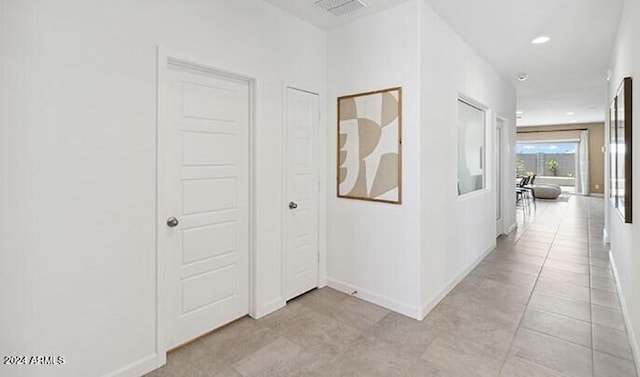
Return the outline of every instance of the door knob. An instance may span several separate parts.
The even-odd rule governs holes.
[[[292,210],[297,208],[298,207],[297,203],[293,202],[290,202],[289,205],[289,209],[291,209]]]
[[[178,219],[177,218],[172,216],[167,219],[166,223],[168,227],[176,227],[179,223]]]

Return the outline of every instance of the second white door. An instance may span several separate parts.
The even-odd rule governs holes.
[[[286,115],[287,137],[286,184],[287,201],[286,206],[285,245],[285,279],[286,301],[318,286],[318,166],[317,138],[319,119],[319,102],[318,95],[288,87],[287,92],[287,110]]]

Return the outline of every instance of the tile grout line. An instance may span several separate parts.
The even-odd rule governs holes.
[[[613,331],[625,333],[625,339],[629,338],[627,328],[623,331],[617,328],[604,324],[594,322],[592,317],[592,344],[593,372],[595,377],[595,354],[596,352],[618,359],[634,362],[634,369],[635,367],[635,360],[633,355],[629,358],[606,350],[596,349],[594,341],[595,339],[595,327],[597,326],[606,328]],[[594,277],[591,273],[593,249],[592,248],[594,242],[591,237],[593,228],[592,223],[592,204],[590,201],[587,208],[589,214],[588,218],[589,224],[589,245],[590,275],[591,291],[598,290],[615,294],[617,300],[620,300],[618,295],[617,288],[615,292],[593,287],[592,283]],[[606,310],[616,311],[622,313],[622,309],[600,304],[592,303],[591,304],[591,312],[593,317],[593,308],[596,307],[602,308]],[[612,270],[610,266],[608,270]],[[615,278],[613,280],[615,283]]]
[[[590,301],[589,308],[591,324],[591,353],[592,357],[591,361],[592,367],[592,376],[596,377],[595,376],[595,353],[593,313],[592,283],[591,257],[592,253],[591,228],[591,206],[588,202],[586,206],[587,212],[587,226],[588,246],[589,268],[589,297]]]
[[[546,263],[558,233],[561,222],[560,221],[553,234],[553,238],[549,246],[543,262],[538,272],[537,276],[526,303],[525,308],[522,315],[519,320],[517,325],[516,330],[512,338],[505,358],[502,363],[499,373],[501,376],[504,368],[513,348],[517,334],[522,327],[522,323],[530,304],[531,300],[541,276],[543,268]],[[530,223],[526,230],[522,234],[511,247],[510,251],[530,229],[533,224],[534,223]],[[561,215],[563,220],[566,212],[566,207]],[[538,365],[537,362],[533,364]],[[547,209],[548,207],[543,208]],[[532,221],[536,222],[537,220]]]
[[[522,328],[569,343],[582,347],[590,349],[592,356],[592,377],[595,372],[594,365],[593,331],[593,324],[591,316],[592,307],[591,302],[591,262],[589,259],[589,299],[590,321],[586,321],[555,313],[550,313],[583,322],[588,322],[590,325],[591,348],[571,341],[533,329],[530,329],[519,324],[518,329]],[[563,222],[564,222],[567,208],[566,207],[561,220],[558,225],[548,252],[539,274],[540,277],[543,268],[547,261]],[[591,241],[587,242],[587,249],[589,257],[591,254]],[[589,216],[589,212],[587,212],[587,222],[586,226],[590,226],[591,220]],[[549,370],[549,368],[526,359],[527,361],[544,368]],[[532,296],[539,279],[537,279],[531,294]],[[563,375],[561,372],[551,369],[555,373],[559,375]],[[529,304],[528,302],[525,310],[529,309]],[[590,235],[590,228],[587,231],[587,235]],[[558,298],[562,296],[554,296]],[[504,367],[504,362],[501,371]]]

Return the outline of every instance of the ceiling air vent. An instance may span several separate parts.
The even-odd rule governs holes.
[[[361,0],[319,0],[314,2],[315,6],[316,6],[326,11],[331,13],[336,16],[341,16],[367,7],[366,3]]]

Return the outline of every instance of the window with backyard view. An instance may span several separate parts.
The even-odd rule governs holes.
[[[518,176],[532,175],[536,175],[536,183],[551,183],[570,188],[575,187],[576,165],[576,151],[578,147],[578,142],[565,142],[525,143],[519,142],[516,146],[516,172]]]

